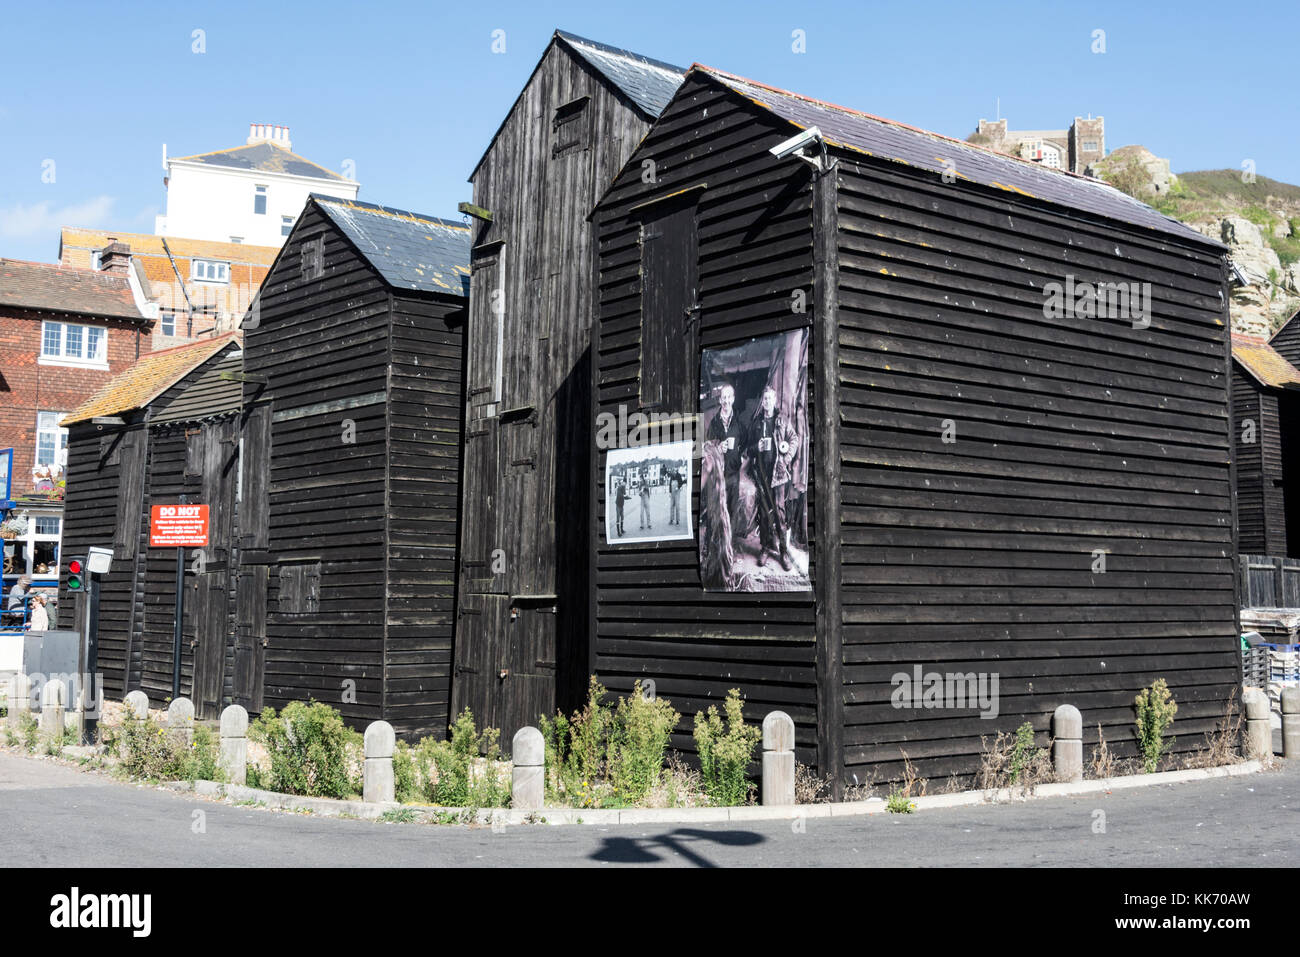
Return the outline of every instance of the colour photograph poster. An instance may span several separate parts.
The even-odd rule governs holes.
[[[689,539],[694,538],[691,511],[692,487],[692,441],[677,442],[609,450],[606,454],[605,473],[606,505],[606,542],[612,544]]]
[[[701,360],[700,425],[702,438],[699,548],[701,577],[705,590],[738,592],[810,591],[808,548],[807,496],[809,452],[807,406],[808,329],[754,339],[740,346],[703,351]]]

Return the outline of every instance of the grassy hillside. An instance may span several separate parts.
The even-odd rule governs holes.
[[[1243,183],[1241,171],[1226,169],[1180,173],[1171,193],[1151,203],[1163,212],[1185,222],[1202,222],[1231,215],[1240,216],[1260,226],[1263,237],[1278,255],[1284,266],[1300,261],[1300,187],[1259,176],[1251,183]],[[1273,228],[1284,221],[1290,223],[1291,235],[1286,237],[1273,236]]]

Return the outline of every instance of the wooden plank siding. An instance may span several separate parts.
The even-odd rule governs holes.
[[[1085,715],[1085,741],[1095,744],[1099,722],[1120,753],[1132,752],[1133,696],[1158,676],[1167,679],[1179,704],[1178,748],[1194,748],[1219,719],[1240,675],[1236,635],[1223,265],[1210,251],[1131,230],[862,161],[839,162],[839,303],[842,421],[845,768],[898,776],[903,750],[928,777],[972,771],[982,736],[1030,721],[1042,743],[1056,705],[1074,703]],[[975,709],[901,712],[890,705],[891,676],[918,663],[927,671],[999,673],[1001,710],[996,721],[980,719]],[[1151,282],[1153,321],[1144,331],[1119,320],[1045,318],[1043,286],[1070,274],[1085,281]],[[1092,571],[1097,551],[1105,553],[1105,574]],[[956,441],[942,441],[947,423],[955,425]]]
[[[639,412],[642,323],[638,205],[704,183],[697,207],[700,348],[726,347],[757,336],[808,325],[812,312],[794,313],[790,306],[792,290],[814,291],[811,178],[776,169],[768,150],[779,125],[715,86],[688,79],[598,207],[599,267],[595,364],[596,413]],[[795,719],[798,759],[815,764],[818,721],[815,664],[816,623],[812,593],[726,594],[701,590],[697,540],[608,546],[604,526],[604,450],[595,450],[591,499],[596,505],[593,540],[595,612],[592,633],[595,672],[608,687],[625,693],[637,679],[654,680],[657,695],[670,699],[684,717],[672,744],[688,753],[695,748],[689,732],[695,713],[721,701],[734,686],[745,694],[747,719],[757,721],[777,707]],[[647,334],[666,336],[663,316],[645,315]],[[642,182],[644,159],[656,161],[657,183]],[[817,477],[810,473],[808,497],[815,515]],[[698,483],[692,483],[692,516],[700,515]],[[691,378],[698,384],[699,352],[690,357]],[[695,415],[698,398],[686,409],[678,411]],[[810,395],[809,420],[816,414]]]
[[[1232,388],[1233,439],[1236,453],[1236,486],[1239,544],[1244,553],[1270,554],[1269,532],[1265,505],[1265,488],[1263,444],[1258,440],[1262,430],[1261,401],[1264,397],[1263,391],[1257,382],[1246,373],[1234,362],[1231,380]],[[1254,441],[1249,443],[1242,439],[1247,423],[1251,423]]]
[[[460,370],[464,299],[395,291],[321,211],[310,203],[262,287],[257,326],[246,330],[245,371],[266,381],[245,383],[245,403],[271,418],[269,441],[258,441],[260,461],[247,461],[245,489],[264,481],[267,519],[264,540],[247,542],[241,562],[246,601],[266,603],[265,633],[251,618],[236,625],[240,669],[248,669],[248,700],[279,709],[292,700],[317,699],[337,708],[356,727],[384,717],[403,736],[446,733],[454,589],[462,383]],[[323,240],[323,270],[319,279],[302,277],[302,247]],[[254,594],[264,579],[267,594]]]
[[[595,247],[589,215],[601,193],[647,131],[649,123],[603,77],[562,42],[552,42],[472,177],[474,203],[493,215],[475,237],[467,347],[466,468],[463,485],[461,593],[497,597],[469,604],[457,620],[456,711],[469,706],[479,721],[501,728],[504,742],[522,725],[535,724],[540,714],[576,708],[584,694],[588,668],[589,542],[590,447],[592,442],[590,345]],[[565,124],[562,144],[553,121],[562,106],[578,119]],[[517,613],[479,614],[477,609],[503,602]]]

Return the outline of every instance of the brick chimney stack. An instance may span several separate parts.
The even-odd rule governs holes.
[[[260,143],[270,143],[288,150],[292,149],[288,127],[253,123],[250,127],[250,131],[245,145],[256,145]]]
[[[131,258],[129,245],[110,238],[109,245],[100,251],[100,271],[112,275],[127,276],[130,270]]]

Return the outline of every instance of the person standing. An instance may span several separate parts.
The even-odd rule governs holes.
[[[49,629],[49,618],[46,603],[46,597],[42,594],[38,593],[33,595],[30,604],[30,631],[45,631]]]
[[[777,556],[783,568],[788,571],[791,566],[781,505],[784,500],[784,487],[790,480],[790,467],[797,449],[798,436],[777,407],[776,391],[771,386],[764,388],[759,408],[749,429],[749,450],[759,515],[760,544],[759,565],[765,565],[768,551]]]
[[[738,525],[736,517],[740,501],[739,488],[740,469],[746,442],[746,431],[734,409],[735,393],[733,386],[724,383],[719,392],[719,410],[709,423],[705,438],[718,442],[723,452],[727,507],[731,520],[734,535]]]
[[[619,480],[615,494],[616,514],[616,527],[618,536],[624,535],[624,508],[627,498],[626,482]]]
[[[670,519],[669,524],[676,525],[681,525],[679,506],[680,491],[684,481],[679,470],[675,469],[670,472],[669,483],[670,505]]]
[[[650,487],[648,482],[643,481],[639,487],[641,528],[644,529],[652,529],[652,524],[650,510]]]

